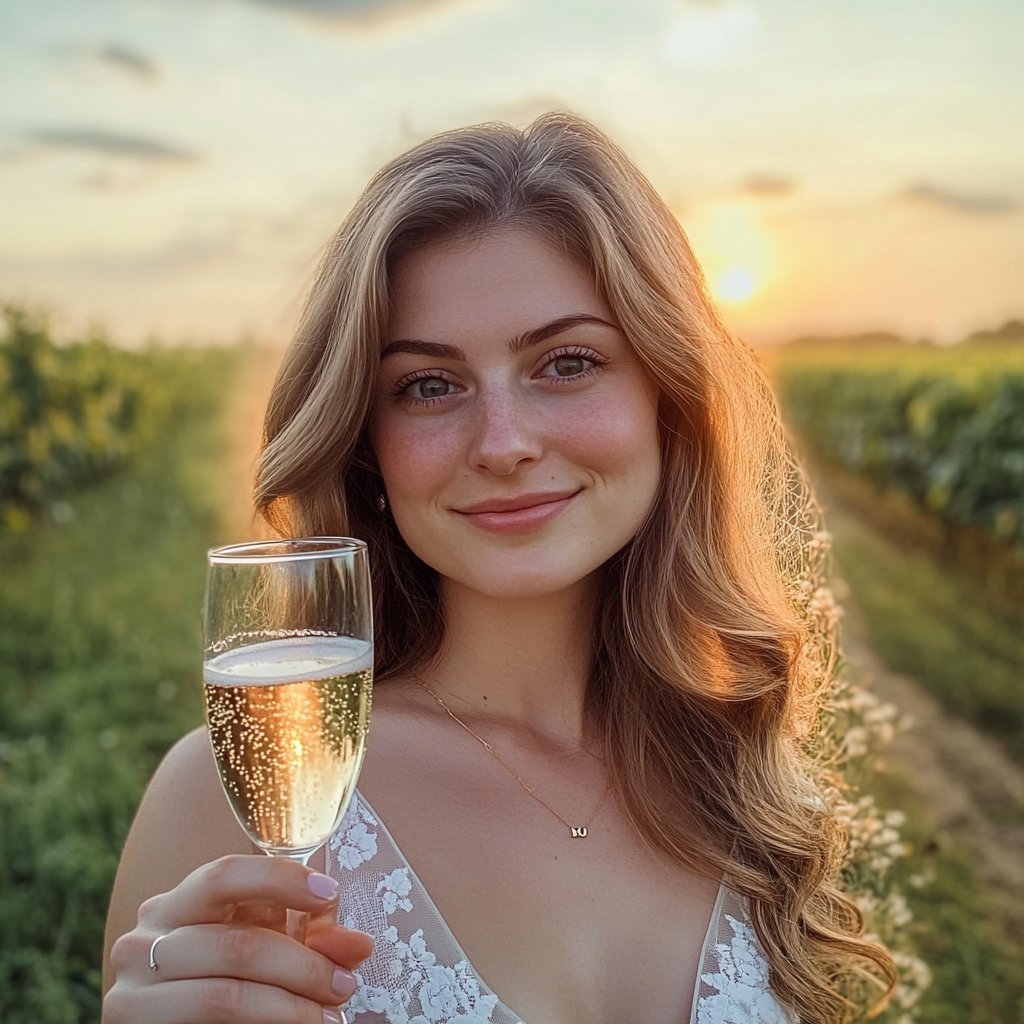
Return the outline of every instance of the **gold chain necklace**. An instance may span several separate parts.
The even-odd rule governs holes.
[[[589,829],[608,796],[611,787],[608,783],[601,799],[587,823],[582,826],[573,826],[539,796],[533,788],[519,776],[517,772],[494,750],[490,744],[466,725],[450,708],[425,682],[417,678],[416,681],[458,725],[478,741],[516,780],[531,796],[554,816],[569,830],[572,838],[587,838]]]

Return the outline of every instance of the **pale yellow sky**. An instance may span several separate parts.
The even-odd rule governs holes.
[[[0,298],[40,302],[56,310],[69,329],[93,321],[127,344],[149,337],[229,341],[245,334],[276,343],[287,338],[320,249],[365,181],[384,160],[436,130],[493,118],[523,123],[547,108],[569,108],[592,118],[624,145],[667,199],[689,235],[728,321],[752,342],[778,340],[802,333],[890,329],[947,340],[1024,313],[1024,5],[1017,0],[632,0],[42,0],[0,0]]]

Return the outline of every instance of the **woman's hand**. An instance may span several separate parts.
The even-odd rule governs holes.
[[[259,855],[228,855],[196,869],[171,891],[152,897],[140,906],[136,928],[117,939],[110,954],[116,980],[104,1000],[104,1024],[279,1024],[337,1024],[340,1018],[336,1010],[357,988],[352,970],[372,952],[372,941],[366,934],[340,927],[336,923],[337,884],[328,877],[290,860]],[[305,946],[283,934],[286,907],[311,914]],[[151,946],[162,935],[154,953],[156,971],[149,968]]]

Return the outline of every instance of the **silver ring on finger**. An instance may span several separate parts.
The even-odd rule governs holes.
[[[149,961],[148,965],[150,970],[154,972],[158,970],[158,965],[155,958],[155,954],[157,946],[169,933],[165,933],[156,937],[152,943],[149,952]]]

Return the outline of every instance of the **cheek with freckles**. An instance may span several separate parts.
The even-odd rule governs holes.
[[[373,445],[391,504],[395,505],[404,500],[428,500],[453,475],[458,459],[459,444],[448,432],[431,436],[430,430],[412,431],[386,431],[373,438]]]
[[[389,422],[371,423],[370,438],[383,479],[391,514],[400,533],[413,552],[432,567],[442,570],[443,555],[439,560],[440,550],[448,546],[444,541],[444,533],[451,529],[445,496],[465,464],[465,444],[457,427],[428,420],[404,421],[393,419]]]
[[[606,396],[595,396],[595,400],[585,400],[575,404],[573,408],[559,410],[549,425],[551,437],[556,438],[558,451],[571,461],[613,485],[620,476],[653,464],[660,464],[656,401],[649,400],[644,388],[638,385],[617,396],[617,400],[609,401]]]

